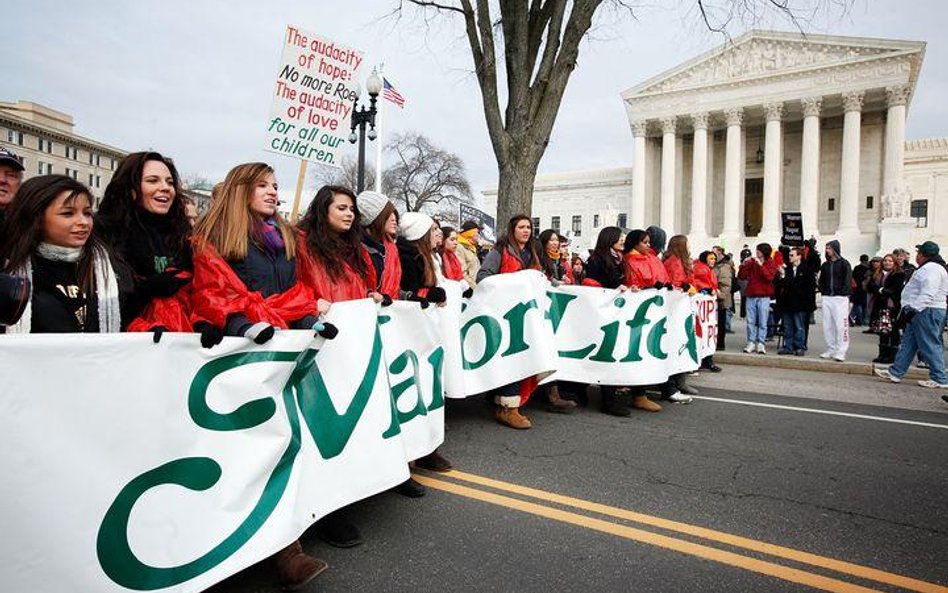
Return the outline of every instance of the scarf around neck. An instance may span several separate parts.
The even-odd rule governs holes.
[[[265,220],[259,221],[254,221],[253,231],[255,236],[259,239],[263,247],[273,256],[277,255],[280,251],[285,249],[285,244],[276,219],[272,217]]]

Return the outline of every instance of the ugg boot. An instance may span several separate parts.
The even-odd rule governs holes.
[[[450,461],[438,453],[437,449],[433,452],[420,458],[415,461],[415,466],[427,470],[437,472],[445,472],[450,471],[453,467]]]
[[[500,407],[495,414],[495,419],[502,424],[515,429],[528,429],[532,427],[532,424],[528,418],[520,413],[519,408],[511,407]]]
[[[548,389],[549,402],[548,411],[556,413],[568,413],[572,411],[577,407],[577,402],[565,399],[560,396],[558,387],[554,385]]]
[[[297,540],[279,552],[274,557],[279,582],[283,590],[292,591],[299,589],[311,581],[317,576],[328,568],[328,564],[324,561],[305,554],[302,549],[300,542]]]
[[[658,412],[662,410],[661,405],[651,400],[645,395],[634,396],[632,403],[632,407],[638,409],[650,412]]]
[[[600,388],[601,400],[601,411],[607,414],[622,417],[630,416],[631,412],[627,407],[622,406],[617,400],[615,387],[604,386]]]

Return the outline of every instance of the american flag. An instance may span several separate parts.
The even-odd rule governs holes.
[[[400,108],[404,108],[405,99],[394,87],[387,79],[383,78],[383,97],[388,100],[394,103]]]

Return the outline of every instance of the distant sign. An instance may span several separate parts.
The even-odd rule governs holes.
[[[347,142],[350,129],[349,122],[358,92],[358,72],[363,60],[363,52],[339,44],[293,26],[288,26],[284,38],[284,45],[275,85],[267,127],[265,150],[318,163],[339,166],[342,151]]]
[[[467,204],[459,203],[459,223],[462,224],[469,220],[477,222],[481,227],[480,236],[483,241],[492,244],[496,242],[496,234],[495,219],[485,212]]]
[[[781,212],[782,232],[781,244],[788,246],[804,246],[804,238],[801,212]]]

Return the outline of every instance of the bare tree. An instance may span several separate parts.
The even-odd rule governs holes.
[[[214,182],[208,178],[197,173],[187,173],[181,180],[184,189],[193,190],[200,190],[209,191],[213,188]]]
[[[327,165],[317,165],[310,174],[310,181],[318,187],[325,185],[335,185],[349,188],[355,192],[358,185],[358,164],[356,158],[347,155],[341,162],[341,167],[335,167]],[[375,190],[375,167],[369,163],[365,163],[365,190]]]
[[[538,166],[546,148],[568,81],[577,64],[580,43],[593,25],[594,16],[605,6],[632,13],[632,0],[399,0],[395,13],[401,14],[405,1],[420,8],[428,22],[429,12],[462,19],[480,90],[488,130],[499,171],[497,220],[502,223],[517,213],[531,213],[533,187]],[[816,6],[849,4],[849,0],[691,0],[696,2],[700,18],[709,29],[726,33],[728,23],[756,21],[767,11],[789,20],[802,30],[798,16],[802,11],[804,20]],[[500,78],[506,79],[506,108],[501,108]],[[498,73],[499,62],[504,70]]]
[[[462,202],[468,203],[472,202],[472,193],[463,162],[459,156],[432,144],[430,140],[422,134],[411,132],[395,136],[385,151],[394,157],[394,162],[383,174],[383,187],[388,195],[401,211],[424,211],[433,215],[449,216],[452,220],[456,217],[458,204]]]

